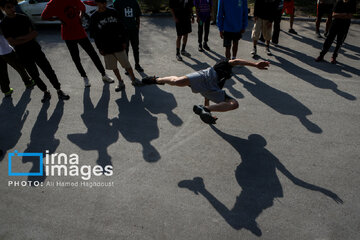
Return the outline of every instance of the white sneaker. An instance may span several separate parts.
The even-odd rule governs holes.
[[[257,48],[253,48],[253,51],[252,49],[251,53],[254,57],[257,53]]]
[[[266,47],[266,51],[265,49],[267,55],[269,56],[273,55],[272,54],[269,47]]]
[[[83,78],[85,87],[90,87],[91,85],[88,78],[86,77]]]
[[[102,75],[102,80],[105,82],[110,83],[114,83],[114,79],[113,79],[106,74],[103,76]]]

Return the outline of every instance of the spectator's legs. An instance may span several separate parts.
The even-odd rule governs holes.
[[[50,81],[53,86],[56,90],[60,90],[61,89],[60,84],[56,75],[53,69],[45,55],[41,50],[39,50],[35,52],[34,59],[36,63]]]
[[[76,40],[65,40],[65,42],[70,53],[72,59],[75,64],[76,67],[82,78],[87,77],[86,73],[81,63],[80,58],[78,46],[78,41]]]
[[[31,84],[31,80],[23,65],[21,64],[20,60],[15,52],[10,52],[12,53],[3,56],[3,59],[12,67],[18,72],[22,79],[25,85]]]
[[[0,55],[0,83],[1,91],[4,93],[8,93],[10,90],[10,83],[7,68],[7,64],[4,59]]]
[[[105,74],[105,70],[103,65],[100,59],[93,46],[88,38],[84,38],[79,40],[78,41],[79,45],[81,46],[90,57],[93,62],[98,70],[101,74],[103,77]]]

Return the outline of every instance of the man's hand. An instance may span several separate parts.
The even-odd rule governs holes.
[[[221,39],[224,39],[224,32],[222,31],[220,31],[220,35]]]
[[[267,70],[270,64],[268,61],[262,61],[257,63],[256,62],[256,67],[259,69]]]

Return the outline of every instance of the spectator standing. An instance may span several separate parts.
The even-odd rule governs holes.
[[[280,26],[282,14],[283,4],[284,6],[284,0],[279,0],[278,3],[278,7],[274,16],[275,16],[273,26],[274,24],[273,28],[272,43],[274,44],[278,44],[279,42]]]
[[[331,58],[331,64],[336,64],[337,63],[336,59],[338,55],[338,52],[346,37],[351,23],[351,19],[353,15],[356,11],[356,0],[337,0],[334,6],[332,15],[334,19],[333,20],[330,28],[329,33],[324,43],[322,50],[320,54],[316,59],[316,62],[323,61],[325,54],[327,53],[336,37],[337,39],[336,46],[334,50],[333,54]]]
[[[212,12],[212,20],[211,25],[216,25],[217,16],[218,8],[218,0],[213,0],[213,2],[212,7],[213,5]]]
[[[230,52],[232,47],[232,59],[235,59],[237,54],[238,48],[238,43],[242,36],[248,24],[248,7],[247,0],[219,0],[218,12],[217,19],[217,24],[220,33],[220,37],[224,40],[223,45],[225,48],[225,57],[230,60],[231,54]]]
[[[293,34],[297,34],[297,32],[293,29],[294,17],[295,9],[295,5],[294,0],[284,0],[283,13],[285,12],[286,14],[290,15],[290,28],[288,32]]]
[[[194,5],[196,8],[197,17],[198,29],[198,40],[199,46],[198,50],[201,52],[205,50],[210,51],[210,49],[207,43],[210,29],[211,12],[212,8],[212,4],[211,0],[194,0]],[[204,38],[204,42],[202,45],[203,36],[203,32],[205,32]]]
[[[270,47],[270,43],[272,30],[272,23],[276,16],[278,4],[278,0],[255,0],[254,17],[254,24],[252,32],[253,45],[253,49],[251,53],[253,56],[257,55],[257,43],[259,39],[261,32],[265,40],[266,46],[266,51],[268,55],[271,55]]]
[[[129,50],[129,45],[131,44],[133,52],[135,63],[135,69],[140,72],[144,71],[140,64],[139,49],[139,44],[140,42],[139,37],[140,21],[140,17],[142,13],[139,5],[137,0],[114,0],[114,7],[120,14],[121,19],[126,29],[128,37],[126,52],[128,56]]]
[[[194,19],[192,10],[193,6],[193,0],[169,0],[169,6],[171,10],[172,15],[176,25],[177,36],[176,45],[176,57],[178,61],[182,61],[182,55],[189,57],[192,56],[185,50],[188,38],[188,34],[192,32],[191,24],[194,23]],[[181,55],[180,55],[180,51],[181,39],[182,41]]]
[[[317,8],[316,27],[316,35],[320,38],[321,38],[320,29],[320,25],[322,17],[325,14],[327,14],[326,26],[325,29],[324,36],[327,37],[328,33],[332,20],[332,11],[334,4],[335,0],[317,0]]]
[[[85,87],[90,87],[91,85],[88,78],[86,73],[81,63],[79,49],[78,45],[80,45],[90,57],[98,70],[101,73],[103,82],[111,83],[115,81],[105,73],[105,69],[100,59],[90,41],[85,30],[82,25],[81,20],[81,16],[85,11],[85,6],[81,0],[50,0],[43,12],[41,16],[43,20],[55,20],[59,19],[62,23],[61,28],[61,35],[66,44],[72,58],[82,78],[83,78]]]

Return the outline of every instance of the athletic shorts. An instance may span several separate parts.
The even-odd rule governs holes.
[[[266,41],[270,41],[272,36],[272,24],[269,28],[269,25],[270,21],[259,18],[257,18],[257,19],[254,23],[254,25],[252,31],[252,39],[256,41],[258,41],[261,33],[262,33],[264,38]]]
[[[240,32],[224,32],[223,34],[224,38],[223,45],[225,47],[231,47],[233,41],[235,42],[239,41],[242,37],[242,33]]]
[[[317,4],[317,16],[321,18],[324,14],[328,15],[332,13],[333,9],[333,4],[324,4],[321,3]]]
[[[232,97],[228,96],[225,91],[221,89],[218,85],[217,75],[216,71],[212,68],[207,68],[209,69],[202,70],[186,75],[190,82],[190,86],[192,90],[193,93],[199,93],[204,97],[215,103],[219,103],[224,102],[228,99],[232,99]]]
[[[117,52],[110,54],[106,54],[104,57],[105,65],[106,69],[110,70],[114,70],[117,69],[117,62],[121,63],[120,64],[124,69],[131,68],[130,61],[129,63],[127,55],[124,49],[123,51]]]
[[[185,19],[187,20],[180,20],[178,21],[180,22],[176,23],[176,26],[177,36],[182,36],[192,32],[191,20],[189,19]]]
[[[293,15],[295,11],[295,7],[294,0],[290,0],[292,1],[284,1],[283,11],[281,12],[284,12],[289,15]]]

